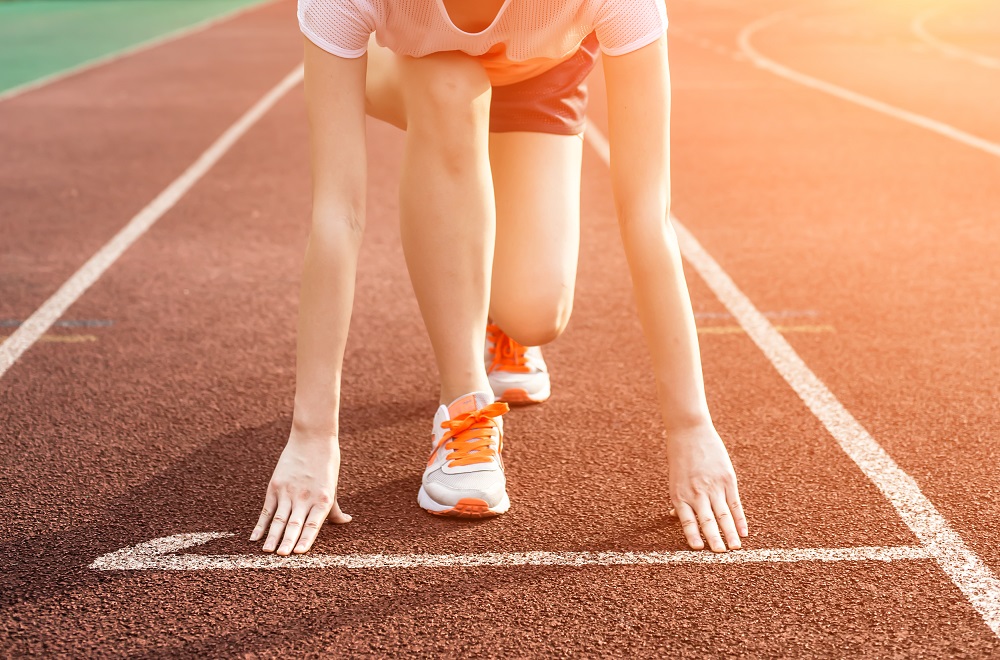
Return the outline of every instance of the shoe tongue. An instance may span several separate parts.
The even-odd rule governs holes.
[[[448,407],[449,418],[453,419],[457,416],[481,409],[493,402],[494,398],[491,394],[484,392],[474,392],[460,397],[451,403]]]

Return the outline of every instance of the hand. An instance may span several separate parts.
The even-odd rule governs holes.
[[[309,436],[293,429],[272,475],[267,491],[264,506],[249,540],[258,541],[270,525],[263,547],[263,552],[273,552],[277,548],[277,555],[287,556],[292,552],[299,554],[309,551],[325,519],[340,524],[351,522],[351,516],[342,512],[337,502],[336,493],[340,462],[339,441],[335,438]]]
[[[704,549],[703,535],[712,551],[717,552],[741,548],[741,537],[745,538],[748,534],[747,522],[740,502],[735,473],[726,448],[711,423],[668,435],[669,478],[671,487],[672,515],[679,517],[687,541],[692,550]]]

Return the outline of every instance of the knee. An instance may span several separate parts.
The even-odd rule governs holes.
[[[560,336],[565,329],[571,316],[573,299],[571,290],[553,295],[537,294],[523,294],[505,304],[491,304],[491,312],[494,321],[507,334],[520,344],[528,346],[540,346],[551,342]]]

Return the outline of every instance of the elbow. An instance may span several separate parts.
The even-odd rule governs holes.
[[[676,240],[670,220],[670,206],[669,197],[664,196],[638,204],[619,204],[616,209],[621,237],[627,248],[629,245],[641,246],[645,244],[662,242],[666,238],[672,241]]]
[[[619,227],[624,250],[633,278],[638,277],[646,281],[648,277],[661,278],[665,272],[676,272],[681,260],[678,238],[673,227],[666,206],[634,213],[620,213],[619,218]]]

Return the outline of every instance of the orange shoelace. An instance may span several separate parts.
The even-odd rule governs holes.
[[[489,341],[493,344],[491,365],[487,368],[488,373],[495,371],[502,371],[518,373],[526,373],[530,371],[526,359],[526,347],[516,342],[506,334],[495,324],[488,324],[487,331]]]
[[[447,457],[451,467],[490,462],[497,458],[502,448],[502,438],[497,449],[491,448],[492,435],[497,426],[494,419],[509,411],[507,403],[498,402],[490,404],[483,408],[442,422],[441,427],[447,429],[440,445],[450,452]]]

